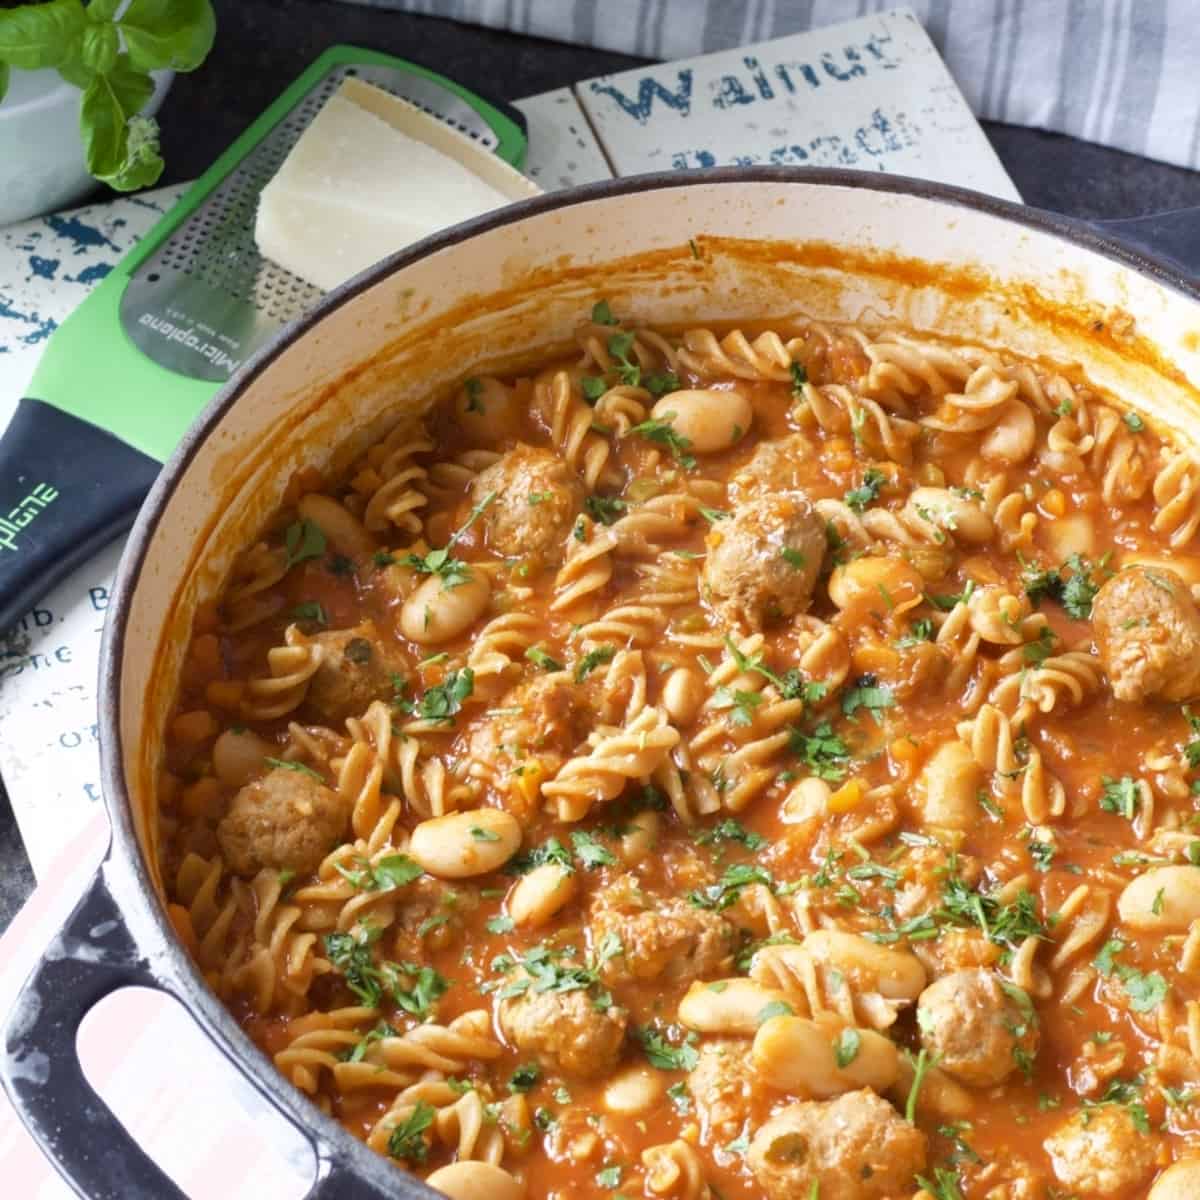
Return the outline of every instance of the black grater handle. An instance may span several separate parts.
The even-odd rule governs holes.
[[[98,427],[43,402],[27,398],[20,401],[11,422],[0,437],[0,633],[9,629],[58,582],[131,524],[161,465]]]

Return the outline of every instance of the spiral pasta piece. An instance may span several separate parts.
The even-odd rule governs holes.
[[[415,535],[420,533],[423,525],[419,512],[429,502],[419,486],[427,479],[427,471],[414,460],[416,456],[433,450],[434,446],[422,429],[401,427],[388,436],[378,449],[378,464],[370,467],[379,481],[366,503],[362,516],[366,529],[372,532],[382,532],[392,526]]]
[[[556,371],[548,378],[539,379],[534,385],[534,407],[549,424],[552,443],[568,466],[581,475],[589,488],[594,489],[600,481],[611,452],[608,441],[592,431],[594,416],[592,409],[581,399],[567,371]]]
[[[296,624],[287,626],[284,646],[274,647],[267,652],[269,676],[253,679],[247,683],[242,703],[242,714],[252,720],[272,720],[290,713],[304,701],[310,681],[321,665],[324,651],[321,645],[304,634]]]

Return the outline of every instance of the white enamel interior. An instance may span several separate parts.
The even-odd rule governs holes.
[[[254,377],[192,457],[166,502],[132,597],[120,671],[120,750],[139,834],[156,859],[146,820],[166,721],[196,604],[215,595],[236,551],[252,540],[298,466],[328,464],[337,449],[346,456],[386,425],[429,404],[450,383],[498,361],[527,358],[543,347],[562,347],[596,298],[606,297],[621,316],[671,327],[719,320],[763,323],[803,312],[822,319],[857,320],[868,311],[913,326],[1067,363],[1082,362],[1092,379],[1193,443],[1200,443],[1195,389],[1200,390],[1200,305],[1108,258],[1046,233],[944,200],[797,180],[697,182],[577,201],[482,232],[410,263],[333,310]],[[1109,329],[1117,312],[1134,316],[1136,333],[1173,368],[1133,360],[1078,320],[1083,307]],[[874,267],[864,255],[896,255],[936,267],[915,275],[883,259]],[[714,243],[713,238],[782,244],[771,248]],[[1066,306],[1076,319],[1060,322],[1051,316],[1053,305]],[[813,242],[852,252],[843,263]]]

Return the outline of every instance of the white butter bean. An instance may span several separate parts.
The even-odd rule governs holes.
[[[678,726],[688,726],[695,718],[705,697],[706,692],[703,680],[697,672],[689,668],[679,666],[668,675],[663,687],[662,703],[673,723]]]
[[[752,1048],[753,1061],[760,1076],[773,1086],[787,1092],[822,1099],[866,1087],[882,1093],[895,1082],[898,1072],[898,1050],[890,1039],[872,1030],[840,1026],[840,1022],[782,1015],[765,1022],[757,1031]],[[844,1065],[839,1066],[839,1054]]]
[[[1014,400],[1005,405],[998,420],[986,434],[981,444],[981,452],[985,458],[1012,464],[1024,462],[1034,450],[1037,431],[1033,413],[1025,403],[1019,400]]]
[[[876,944],[858,935],[834,930],[816,930],[805,937],[802,947],[817,963],[836,969],[856,987],[878,992],[888,999],[916,1000],[926,984],[926,972],[920,961],[910,952]]]
[[[703,389],[685,389],[670,393],[659,400],[650,412],[654,420],[668,421],[677,435],[688,440],[692,453],[707,453],[724,450],[736,444],[749,430],[753,421],[753,410],[749,402],[740,392]]]
[[[976,796],[983,783],[983,774],[969,747],[959,739],[944,742],[929,759],[921,773],[916,790],[916,804],[925,826],[964,831],[970,829],[979,819],[980,811]]]
[[[1175,865],[1155,868],[1145,872],[1126,885],[1118,901],[1118,911],[1121,921],[1136,929],[1168,932],[1185,931],[1200,914],[1200,867],[1188,865]]]
[[[611,1080],[605,1089],[603,1103],[608,1112],[619,1115],[637,1115],[653,1107],[663,1095],[666,1085],[659,1071],[642,1067],[634,1067],[626,1070]]]
[[[232,729],[224,730],[217,738],[212,749],[212,762],[214,772],[221,783],[229,787],[241,787],[263,774],[266,768],[265,757],[277,752],[277,748],[251,731]]]
[[[440,576],[429,577],[410,595],[401,608],[399,624],[402,634],[408,639],[421,645],[434,645],[448,641],[465,631],[483,614],[490,598],[490,586],[487,576],[474,569],[469,578],[449,588]]]
[[[879,556],[865,556],[834,568],[828,583],[829,596],[840,610],[852,610],[859,614],[875,611],[885,614],[888,610],[909,608],[923,595],[924,579],[914,568],[900,558]]]
[[[378,544],[361,522],[342,505],[331,498],[318,493],[311,493],[301,498],[297,504],[297,511],[301,517],[317,525],[335,550],[350,557],[364,557],[373,554]]]
[[[556,863],[546,863],[535,868],[517,882],[510,893],[507,902],[508,913],[517,927],[537,928],[548,923],[578,892],[578,879],[575,872]]]
[[[946,533],[958,541],[981,544],[991,541],[994,531],[992,519],[975,499],[965,496],[960,496],[945,488],[921,487],[913,491],[905,505],[905,513],[909,520]]]
[[[1166,1169],[1157,1179],[1150,1190],[1147,1200],[1196,1200],[1200,1195],[1200,1158],[1185,1158],[1179,1160]]]
[[[499,1167],[483,1161],[460,1161],[441,1168],[428,1176],[426,1184],[448,1196],[452,1200],[522,1200],[526,1190],[510,1173]]]
[[[437,877],[451,879],[467,878],[496,871],[515,855],[521,844],[522,830],[515,817],[501,809],[485,808],[436,817],[422,822],[413,830],[408,853],[426,872]]]
[[[655,847],[661,825],[661,820],[658,813],[651,810],[647,810],[633,816],[625,826],[620,841],[620,854],[625,863],[633,865],[644,860]]]
[[[700,1033],[749,1036],[755,1033],[764,1019],[764,1012],[770,1004],[784,1004],[790,1012],[795,1010],[786,993],[779,989],[768,987],[747,978],[738,977],[709,983],[695,982],[679,1003],[678,1020],[687,1027]]]

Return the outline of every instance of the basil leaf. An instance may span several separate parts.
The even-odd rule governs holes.
[[[0,103],[2,103],[7,92],[9,84],[10,74],[10,69],[6,63],[0,61]]]
[[[81,0],[50,0],[43,4],[27,4],[14,9],[0,9],[0,58],[11,67],[26,70],[60,66],[78,58],[81,38],[86,24],[85,11]]]
[[[104,75],[95,75],[84,92],[80,120],[88,171],[97,178],[120,190],[130,190],[155,182],[163,170],[163,163],[157,152],[157,125],[145,118],[135,120],[135,115],[149,99],[153,91],[153,83],[149,76],[135,70],[129,65],[128,56],[122,55],[113,70]]]
[[[94,23],[103,23],[112,21],[121,6],[122,0],[90,0],[86,10],[87,19]]]
[[[96,74],[106,74],[115,67],[120,51],[119,37],[115,26],[111,24],[90,24],[85,30],[82,36],[80,51],[80,62],[85,69]]]
[[[215,34],[215,17],[210,0],[132,0],[118,23],[132,63],[141,70],[147,71],[162,68],[183,72],[191,71],[200,66],[211,49]]]

